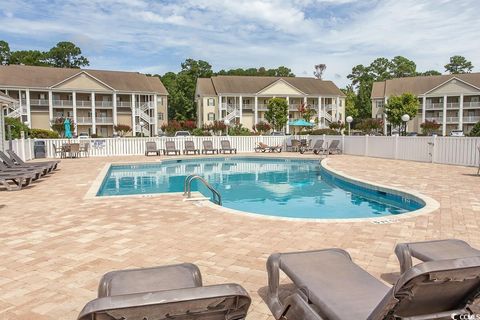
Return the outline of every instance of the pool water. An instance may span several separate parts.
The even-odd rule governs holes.
[[[337,219],[378,217],[396,215],[419,209],[424,205],[421,200],[413,197],[407,197],[358,185],[334,175],[322,168],[318,160],[302,160],[258,158],[252,157],[230,157],[226,158],[214,158],[175,160],[167,160],[160,163],[135,165],[111,165],[97,196],[131,195],[176,192],[183,192],[185,177],[191,174],[197,174],[203,177],[221,194],[223,207],[264,215],[295,218]],[[198,191],[207,197],[212,197],[211,192],[198,181],[193,181],[191,191]]]

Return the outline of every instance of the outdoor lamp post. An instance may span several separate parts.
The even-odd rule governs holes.
[[[230,120],[226,119],[225,118],[224,123],[226,126],[226,134],[228,137],[229,126],[230,124]]]
[[[404,123],[404,136],[406,136],[407,132],[407,123],[410,119],[410,116],[407,114],[403,114],[405,115],[402,115],[401,119]]]
[[[351,123],[353,121],[353,117],[349,116],[346,118],[346,120],[348,124],[348,134],[350,137]]]
[[[143,131],[145,123],[143,121],[139,121],[141,122],[139,123],[141,127],[142,138],[143,136],[144,138],[144,132]]]

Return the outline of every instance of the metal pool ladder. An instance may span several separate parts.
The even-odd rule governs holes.
[[[186,194],[187,198],[191,198],[191,185],[192,181],[197,180],[201,181],[212,193],[213,197],[212,201],[217,204],[221,206],[222,204],[222,199],[220,193],[212,186],[202,177],[198,175],[190,175],[186,177],[184,184],[184,197]]]

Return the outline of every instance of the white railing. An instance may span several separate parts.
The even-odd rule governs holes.
[[[92,122],[92,117],[78,117],[77,115],[77,124],[91,124]]]
[[[437,163],[470,166],[477,166],[480,160],[480,156],[477,148],[480,144],[480,137],[412,137],[386,136],[303,136],[300,138],[311,139],[313,144],[317,139],[323,139],[328,143],[335,139],[341,141],[341,148],[345,154],[363,156]],[[89,139],[91,146],[90,156],[113,156],[142,155],[145,151],[145,142],[150,141],[155,141],[159,149],[165,148],[165,141],[175,141],[177,148],[183,149],[185,140],[193,140],[198,149],[202,147],[202,141],[209,140],[213,142],[215,148],[220,148],[220,141],[226,139],[240,152],[254,152],[254,148],[260,141],[269,145],[285,145],[288,138],[283,136],[225,136],[193,137],[163,137],[141,138],[117,138]],[[13,150],[23,158],[27,160],[32,158],[34,140],[30,139],[13,141]],[[65,143],[80,142],[85,142],[85,140],[69,139],[39,139],[46,142],[47,153],[48,157],[53,157],[53,144],[59,146]]]
[[[117,101],[117,107],[131,107],[132,105],[130,101]]]
[[[95,120],[96,124],[113,124],[113,117],[95,117]]]
[[[87,108],[91,109],[92,105],[92,102],[87,100],[76,100],[76,107],[79,108]]]
[[[98,107],[109,108],[113,107],[113,101],[95,101],[95,106]]]
[[[52,102],[53,106],[56,107],[72,107],[73,105],[73,101],[71,100],[55,100],[55,98]]]
[[[446,123],[458,123],[459,121],[459,117],[451,117],[447,116],[446,119]],[[434,121],[438,123],[443,123],[443,117],[427,117],[426,120],[430,121]]]
[[[33,106],[48,106],[49,104],[49,100],[47,99],[30,99],[30,105]]]
[[[463,118],[463,122],[468,122],[475,123],[480,121],[480,116],[466,116],[464,117]]]
[[[463,103],[464,108],[480,108],[480,102],[464,102],[464,105]]]

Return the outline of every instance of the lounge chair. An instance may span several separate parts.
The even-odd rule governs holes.
[[[341,153],[341,149],[339,148],[340,142],[340,140],[332,140],[332,142],[328,145],[327,150],[327,154],[339,154]]]
[[[170,153],[174,153],[174,155],[179,155],[181,154],[179,149],[177,149],[174,141],[166,141],[165,144],[164,155],[170,155]]]
[[[50,168],[49,172],[56,170],[60,161],[46,161],[32,162],[28,163],[23,161],[15,152],[11,150],[7,150],[7,152],[12,160],[18,165],[23,166],[30,166],[37,167],[46,166]]]
[[[152,141],[148,141],[150,142],[146,142],[145,156],[149,156],[150,153],[154,153],[156,155],[160,155],[160,151],[157,147],[156,143]]]
[[[187,155],[191,152],[193,152],[194,156],[196,154],[200,154],[200,150],[195,148],[195,146],[194,142],[190,140],[186,140],[184,143],[184,147],[183,154],[187,154]]]
[[[469,313],[469,308],[480,287],[480,257],[424,262],[410,269],[402,275],[392,288],[368,273],[352,261],[350,256],[346,251],[339,249],[322,250],[271,255],[267,261],[268,279],[268,289],[267,304],[276,319],[300,319],[307,320],[344,319],[371,320],[416,319],[447,319],[454,313]],[[283,271],[293,282],[297,290],[282,303],[278,297],[279,277],[279,270]]]
[[[31,167],[33,168],[23,167],[17,166],[11,167],[5,164],[4,162],[0,161],[0,174],[25,174],[30,175],[28,174],[34,175],[33,181],[38,179],[42,176],[45,175],[45,169]]]
[[[150,268],[126,270],[109,272],[102,277],[98,290],[98,298],[87,303],[79,315],[78,320],[146,319],[211,320],[223,320],[227,319],[236,320],[245,319],[250,305],[251,299],[245,289],[236,284],[230,284],[203,286],[200,271],[196,265],[186,263],[182,264]]]
[[[399,261],[401,273],[403,273],[412,267],[412,257],[424,262],[439,260],[444,260],[480,256],[480,250],[474,248],[464,241],[456,239],[446,239],[444,240],[437,240],[396,244],[395,253]]]
[[[236,154],[237,153],[237,149],[236,148],[232,148],[229,140],[222,140],[220,141],[221,145],[221,149],[218,151],[221,153],[226,154],[227,152],[231,154],[234,153]]]
[[[316,141],[312,149],[313,153],[317,155],[323,153],[325,153],[326,150],[323,148],[324,142],[324,140],[322,139],[320,139]]]
[[[0,186],[3,186],[8,191],[16,191],[20,190],[24,187],[29,185],[34,178],[34,174],[22,173],[5,173],[1,172],[0,175]],[[10,182],[11,180],[13,183],[12,185]]]
[[[278,145],[279,146],[270,146],[264,143],[260,142],[259,142],[257,147],[254,148],[255,152],[265,152],[267,151],[272,152],[276,152],[280,153],[282,150],[282,146]]]
[[[1,162],[2,160],[6,167],[10,168],[11,169],[34,169],[38,170],[44,175],[48,174],[52,169],[53,168],[49,165],[42,164],[34,165],[33,162],[30,166],[30,164],[19,165],[21,164],[16,163],[4,153],[5,152],[0,151],[0,160]]]
[[[213,142],[210,140],[204,140],[202,144],[203,144],[202,154],[206,154],[210,153],[214,154],[217,153],[217,154],[219,153],[218,149],[214,149],[213,146]]]

